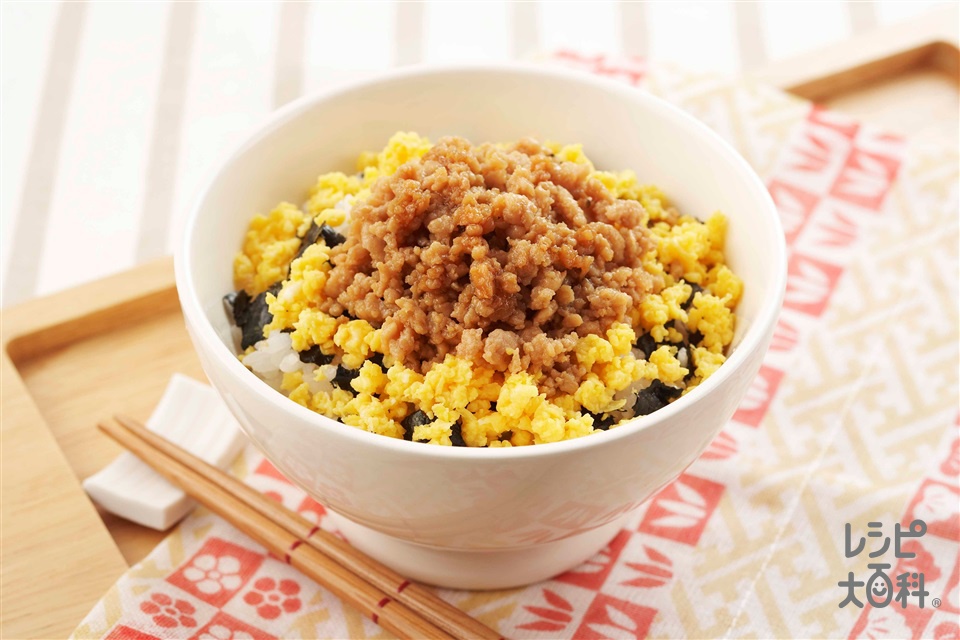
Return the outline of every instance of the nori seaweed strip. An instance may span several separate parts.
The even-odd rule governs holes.
[[[693,348],[699,346],[703,339],[703,334],[698,331],[692,331],[684,324],[678,320],[674,320],[673,326],[683,337],[682,343],[672,343],[681,348],[686,348],[688,355],[688,364],[692,363],[693,353]],[[685,380],[691,377],[689,373]]]
[[[600,429],[605,431],[615,424],[615,420],[614,416],[607,414],[596,414],[591,412],[587,412],[594,418],[594,428]]]
[[[695,376],[696,363],[695,361],[694,352],[692,348],[688,348],[687,351],[688,357],[688,361],[687,365],[688,373],[684,378],[684,382],[687,382]]]
[[[635,346],[643,352],[645,358],[649,359],[650,355],[657,349],[657,344],[656,342],[649,333],[645,333],[638,338]]]
[[[681,305],[682,309],[689,310],[690,307],[697,292],[702,292],[705,290],[701,286],[695,283],[692,283],[684,281],[681,282],[685,282],[691,286],[691,293],[687,300]]]
[[[319,345],[314,345],[309,348],[298,353],[300,361],[304,363],[311,363],[320,366],[330,364],[335,356],[324,354],[321,350]]]
[[[320,226],[320,234],[323,238],[327,246],[331,248],[335,247],[345,242],[346,238],[331,227],[325,223]]]
[[[242,289],[233,294],[233,299],[229,302],[232,306],[232,312],[234,321],[237,326],[242,328],[247,322],[249,318],[251,301],[249,295]]]
[[[593,427],[604,431],[608,430],[614,423],[614,417],[608,414],[604,415],[587,411],[586,414],[592,416],[594,421],[593,423]]]
[[[359,376],[359,370],[355,369],[347,369],[342,364],[337,366],[337,370],[335,375],[331,382],[334,386],[352,393],[355,391],[350,384],[353,380]]]
[[[642,390],[637,397],[634,406],[634,412],[635,416],[640,416],[647,415],[667,405],[666,403],[660,400],[655,393],[651,392],[647,393],[646,390]]]
[[[415,427],[429,424],[432,422],[425,412],[418,409],[409,415],[401,421],[401,425],[404,429],[404,439],[412,442],[413,432]]]
[[[673,401],[681,395],[682,389],[666,385],[659,380],[653,380],[648,389],[652,388],[659,398],[666,403]]]
[[[462,437],[461,428],[462,428],[460,419],[455,424],[451,426],[451,435],[450,437],[452,445],[456,447],[463,447],[467,446],[465,442]]]
[[[665,406],[671,401],[680,395],[683,390],[667,386],[659,380],[654,379],[649,386],[639,392],[634,407],[635,416],[647,415]]]
[[[293,260],[300,258],[309,246],[311,246],[317,242],[321,235],[321,227],[316,224],[313,220],[309,228],[302,239],[298,251]]]
[[[277,282],[267,290],[257,295],[249,305],[246,320],[241,326],[242,332],[241,348],[245,349],[264,339],[263,328],[272,321],[273,317],[268,308],[265,296],[269,293],[276,295],[280,290],[282,283]],[[235,314],[239,303],[245,292],[240,291],[237,297],[237,302],[234,307]]]

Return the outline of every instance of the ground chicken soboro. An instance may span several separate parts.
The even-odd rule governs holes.
[[[643,268],[643,256],[655,245],[640,202],[616,199],[585,165],[559,161],[552,152],[529,138],[503,148],[492,144],[473,146],[463,138],[443,138],[417,162],[407,163],[392,176],[375,183],[368,200],[353,210],[346,242],[334,249],[322,310],[336,317],[345,312],[381,328],[385,352],[421,374],[451,353],[497,371],[543,373],[545,390],[575,393],[585,370],[571,357],[579,337],[603,333],[626,316],[652,290],[654,277]]]
[[[225,298],[245,365],[292,400],[351,426],[393,437],[445,445],[503,447],[560,441],[597,432],[656,410],[695,388],[721,366],[731,340],[742,282],[724,263],[725,218],[717,212],[704,221],[679,213],[656,187],[639,183],[634,173],[596,171],[579,146],[541,145],[529,139],[508,145],[472,145],[460,138],[445,138],[435,145],[415,134],[397,133],[381,152],[361,154],[355,176],[336,172],[321,175],[301,207],[286,202],[252,220],[233,266],[236,291]]]

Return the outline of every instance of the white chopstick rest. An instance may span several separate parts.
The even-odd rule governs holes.
[[[211,387],[179,374],[174,373],[159,403],[146,423],[146,427],[208,463],[223,469],[237,456],[246,441],[237,423],[215,391]],[[85,480],[83,486],[88,495],[104,509],[123,518],[153,529],[166,530],[186,515],[196,505],[183,491],[171,484],[132,454],[125,451],[105,468]]]

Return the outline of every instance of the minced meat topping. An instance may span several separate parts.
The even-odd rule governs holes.
[[[643,256],[655,245],[640,202],[615,198],[586,165],[559,160],[549,149],[528,138],[507,146],[485,144],[474,146],[461,137],[442,138],[419,161],[409,162],[375,184],[367,201],[356,206],[350,219],[346,242],[333,249],[322,310],[337,317],[344,312],[381,328],[385,351],[414,370],[424,371],[451,354],[503,371],[540,373],[573,390],[580,375],[572,356],[579,337],[603,333],[626,316],[653,289],[653,276],[643,268]]]

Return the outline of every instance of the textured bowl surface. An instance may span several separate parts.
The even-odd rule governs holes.
[[[505,587],[551,576],[598,551],[616,530],[616,523],[695,460],[732,414],[760,366],[780,308],[787,269],[783,236],[773,203],[754,171],[719,136],[687,114],[638,90],[575,72],[517,66],[411,69],[304,98],[271,115],[240,148],[227,157],[195,202],[176,261],[177,283],[186,323],[207,375],[254,442],[282,472],[337,514],[353,544],[421,580],[459,587]],[[709,380],[668,407],[610,431],[575,440],[529,447],[491,450],[430,446],[373,435],[320,416],[278,394],[248,371],[235,357],[221,297],[232,289],[232,260],[251,216],[283,200],[299,202],[318,174],[334,170],[351,171],[360,151],[379,148],[397,130],[411,130],[434,139],[455,133],[476,142],[513,140],[523,136],[584,144],[585,151],[600,169],[633,169],[642,181],[659,185],[682,212],[704,218],[717,209],[728,215],[727,262],[746,284],[730,359]]]

